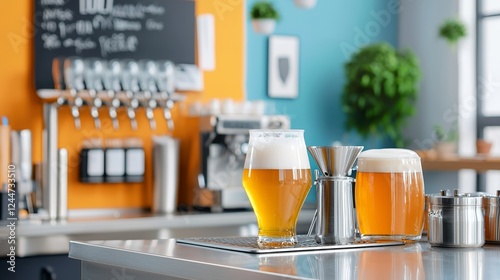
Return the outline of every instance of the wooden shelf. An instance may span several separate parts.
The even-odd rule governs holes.
[[[480,171],[500,170],[500,158],[496,157],[481,157],[460,157],[438,158],[434,158],[422,157],[421,161],[423,170],[446,170],[451,171],[465,169]]]

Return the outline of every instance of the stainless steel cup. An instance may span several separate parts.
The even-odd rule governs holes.
[[[154,182],[154,197],[152,209],[154,213],[174,213],[177,208],[178,178],[179,152],[179,140],[167,136],[161,137],[153,137],[153,160]]]
[[[328,244],[343,245],[353,243],[355,238],[355,217],[353,201],[353,192],[352,188],[353,178],[347,177],[320,177],[316,179],[317,195],[317,218],[315,239],[318,244]]]
[[[428,239],[431,246],[452,247],[480,247],[484,245],[485,241],[485,230],[484,217],[482,207],[483,196],[463,195],[456,193],[448,197],[444,192],[441,194],[429,195],[429,224]]]

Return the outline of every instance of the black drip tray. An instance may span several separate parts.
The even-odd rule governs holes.
[[[390,246],[404,245],[404,242],[394,242],[390,241],[386,242],[364,242],[364,241],[343,245],[322,245],[315,242],[314,237],[303,235],[297,236],[298,244],[294,247],[286,248],[264,249],[260,249],[257,244],[257,237],[218,237],[196,238],[175,239],[179,243],[200,246],[219,249],[228,250],[258,254],[265,253],[292,252],[319,250],[328,250],[351,249],[371,247]]]

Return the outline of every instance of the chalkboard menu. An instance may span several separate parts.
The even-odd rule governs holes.
[[[195,2],[188,0],[35,0],[35,19],[37,26],[37,31],[35,35],[35,80],[37,89],[43,89],[54,88],[51,69],[53,58],[76,56],[84,58],[97,57],[104,59],[126,58],[135,59],[151,59],[155,60],[168,59],[176,63],[195,64]]]

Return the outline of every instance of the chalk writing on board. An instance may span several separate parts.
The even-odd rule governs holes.
[[[106,58],[109,53],[124,52],[133,52],[137,50],[138,40],[136,36],[127,36],[122,33],[118,34],[114,34],[110,37],[106,36],[99,36],[99,40],[101,51],[101,55]]]
[[[78,0],[78,10],[73,10],[65,6],[67,0],[44,0],[40,3],[43,8],[42,17],[43,21],[40,25],[44,32],[41,37],[43,41],[42,47],[47,50],[68,49],[73,49],[77,55],[87,50],[99,49],[100,55],[104,58],[113,53],[127,53],[134,52],[138,49],[139,39],[134,32],[149,31],[162,31],[165,26],[160,16],[164,15],[165,8],[155,4],[144,4],[140,3],[126,4],[117,4],[112,0]]]
[[[34,39],[35,61],[35,83],[37,89],[53,88],[54,84],[51,68],[53,59],[75,56],[83,58],[101,58],[105,60],[118,59],[133,59],[170,60],[177,64],[195,64],[195,1],[181,0],[29,0],[34,2],[35,9],[34,16],[36,30]]]
[[[112,11],[113,5],[113,0],[79,0],[79,10],[80,14],[84,15],[87,14],[98,14],[96,13],[104,14],[108,14]]]

